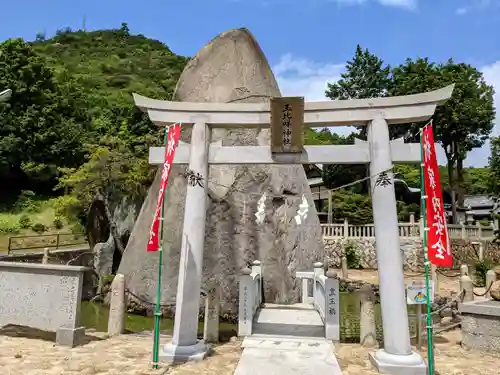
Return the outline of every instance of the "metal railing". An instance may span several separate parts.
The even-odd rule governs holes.
[[[8,254],[14,251],[27,250],[33,250],[47,248],[58,249],[71,247],[71,246],[88,244],[86,233],[58,233],[56,234],[49,234],[25,236],[15,236],[9,237],[8,246]]]

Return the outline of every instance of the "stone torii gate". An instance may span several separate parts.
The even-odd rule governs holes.
[[[191,172],[202,177],[202,183],[188,184],[185,206],[173,340],[164,346],[161,358],[168,361],[182,361],[204,357],[209,348],[197,340],[197,333],[207,205],[208,164],[370,164],[370,175],[384,178],[372,178],[371,185],[384,336],[384,348],[371,355],[372,362],[380,372],[394,374],[426,374],[426,367],[421,356],[411,350],[402,259],[400,248],[395,194],[391,169],[394,163],[420,163],[420,144],[406,144],[401,140],[389,141],[389,125],[426,121],[434,114],[436,107],[449,99],[454,89],[452,85],[432,92],[398,97],[314,102],[304,102],[302,98],[273,98],[267,103],[204,103],[160,101],[133,94],[136,105],[148,114],[151,121],[161,127],[181,122],[183,127],[192,127],[191,144],[180,143],[173,164],[188,164]],[[368,141],[352,145],[302,146],[302,127],[329,127],[347,125],[367,125]],[[260,128],[271,127],[271,146],[223,146],[220,142],[211,144],[211,130],[215,128]],[[164,160],[164,148],[152,147],[149,156],[149,164],[160,165]]]

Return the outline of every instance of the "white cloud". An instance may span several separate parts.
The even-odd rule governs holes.
[[[481,69],[485,78],[486,82],[494,87],[495,91],[494,101],[496,110],[496,115],[495,126],[492,133],[493,136],[500,136],[500,60],[490,65],[486,66]],[[488,141],[481,149],[475,149],[468,154],[467,165],[481,167],[487,164],[490,153],[490,145]]]
[[[405,8],[412,10],[417,8],[417,0],[377,0],[381,5]]]
[[[335,82],[339,80],[345,64],[325,63],[319,63],[303,58],[295,58],[290,54],[283,55],[278,63],[272,67],[274,73],[278,82],[282,95],[287,96],[304,96],[306,101],[318,101],[329,100],[325,95],[328,82]],[[354,129],[351,127],[336,127],[335,131],[340,134],[349,134]]]
[[[318,101],[325,100],[325,91],[327,86],[327,82],[334,82],[340,79],[340,74],[344,68],[344,64],[317,63],[303,58],[295,58],[290,54],[283,55],[278,63],[273,67],[273,71],[277,78],[283,95],[292,96],[303,96],[309,101]]]
[[[384,6],[394,7],[412,10],[416,9],[418,4],[418,0],[373,0]],[[360,5],[365,4],[369,0],[333,0],[342,5]]]
[[[469,0],[470,4],[456,9],[455,13],[458,15],[464,15],[470,13],[471,11],[482,10],[483,10],[490,7],[491,6],[498,7],[500,3],[496,0]]]
[[[277,64],[273,66],[273,70],[279,84],[282,94],[286,96],[304,96],[307,101],[315,101],[328,100],[325,96],[325,90],[328,82],[335,82],[339,80],[344,68],[345,63],[322,63],[316,62],[303,58],[297,58],[290,54],[287,54],[281,57]],[[495,98],[495,106],[498,110],[496,124],[492,135],[500,135],[500,60],[490,65],[485,66],[481,69],[487,82],[495,87],[496,91]],[[490,153],[489,146],[489,142],[480,149],[476,149],[470,153],[465,164],[471,166],[481,167],[487,164]],[[338,127],[331,129],[340,134],[348,134],[354,129],[351,127]],[[440,164],[446,161],[443,151],[439,146],[438,151]]]

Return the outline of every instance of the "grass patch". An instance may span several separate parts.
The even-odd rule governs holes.
[[[8,251],[9,237],[20,236],[38,236],[48,234],[71,233],[74,225],[64,218],[57,215],[54,205],[54,198],[47,200],[38,200],[26,205],[22,209],[9,212],[0,212],[0,252]],[[24,246],[29,247],[37,246],[36,242],[43,242],[48,244],[55,245],[56,239],[56,235],[52,238],[26,239],[22,245],[19,240],[15,240],[14,247]],[[64,236],[63,241],[70,242],[74,242],[81,239],[69,239],[73,236]]]

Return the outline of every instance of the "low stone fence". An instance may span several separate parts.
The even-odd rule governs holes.
[[[326,255],[326,259],[328,267],[333,268],[341,268],[341,256],[346,256],[350,268],[377,269],[376,242],[375,238],[323,238]],[[474,241],[455,239],[451,241],[452,246],[453,268],[457,269],[463,264],[467,264],[471,265],[479,261],[486,260],[494,264],[500,264],[500,245],[491,241]],[[401,251],[403,259],[403,265],[406,270],[421,271],[424,265],[423,250],[422,240],[417,237],[413,238],[400,238]]]
[[[90,270],[86,267],[12,262],[0,262],[0,326],[11,325],[16,325],[56,332],[56,340],[58,344],[72,347],[78,344],[85,334],[85,328],[80,326],[80,309],[82,297],[82,290],[84,273]]]

